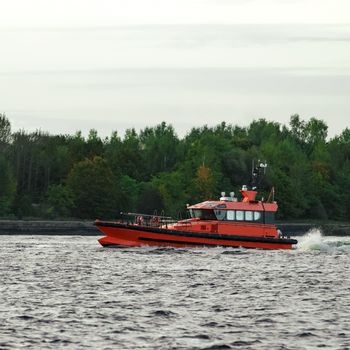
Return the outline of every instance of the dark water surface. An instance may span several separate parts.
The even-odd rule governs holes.
[[[322,237],[316,231],[304,239],[295,251],[271,251],[219,248],[192,249],[128,248],[111,249],[99,247],[95,237],[64,236],[1,236],[0,260],[0,349],[34,348],[55,349],[215,349],[350,349],[350,238]]]

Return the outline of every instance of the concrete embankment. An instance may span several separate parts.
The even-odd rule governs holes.
[[[6,234],[21,235],[19,234],[30,235],[100,235],[100,233],[96,227],[94,226],[92,221],[55,221],[33,220],[0,220],[0,234],[4,235]]]
[[[101,235],[97,228],[93,225],[93,221],[66,221],[22,220],[0,220],[0,235],[10,234],[17,235],[21,234],[32,235]],[[280,222],[276,225],[284,234],[292,236],[300,236],[306,233],[312,229],[320,229],[324,235],[343,236],[350,236],[350,223],[286,223]]]
[[[277,226],[284,234],[292,236],[299,236],[303,235],[313,229],[320,230],[323,235],[328,236],[350,236],[350,223],[291,223],[284,223],[276,223]]]

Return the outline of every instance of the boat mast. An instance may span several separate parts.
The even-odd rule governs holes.
[[[263,178],[266,174],[267,163],[262,162],[259,160],[258,160],[256,165],[254,160],[252,160],[252,165],[251,184],[251,189],[253,190],[257,190],[260,188]]]

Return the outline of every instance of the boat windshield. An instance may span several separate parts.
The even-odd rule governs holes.
[[[190,214],[191,218],[197,218],[203,220],[217,220],[216,216],[215,215],[214,210],[208,209],[189,209]]]

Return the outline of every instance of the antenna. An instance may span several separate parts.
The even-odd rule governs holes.
[[[258,189],[260,186],[263,178],[266,174],[267,162],[263,162],[259,160],[258,160],[256,166],[254,161],[253,159],[252,164],[252,171],[251,188],[254,190]]]

